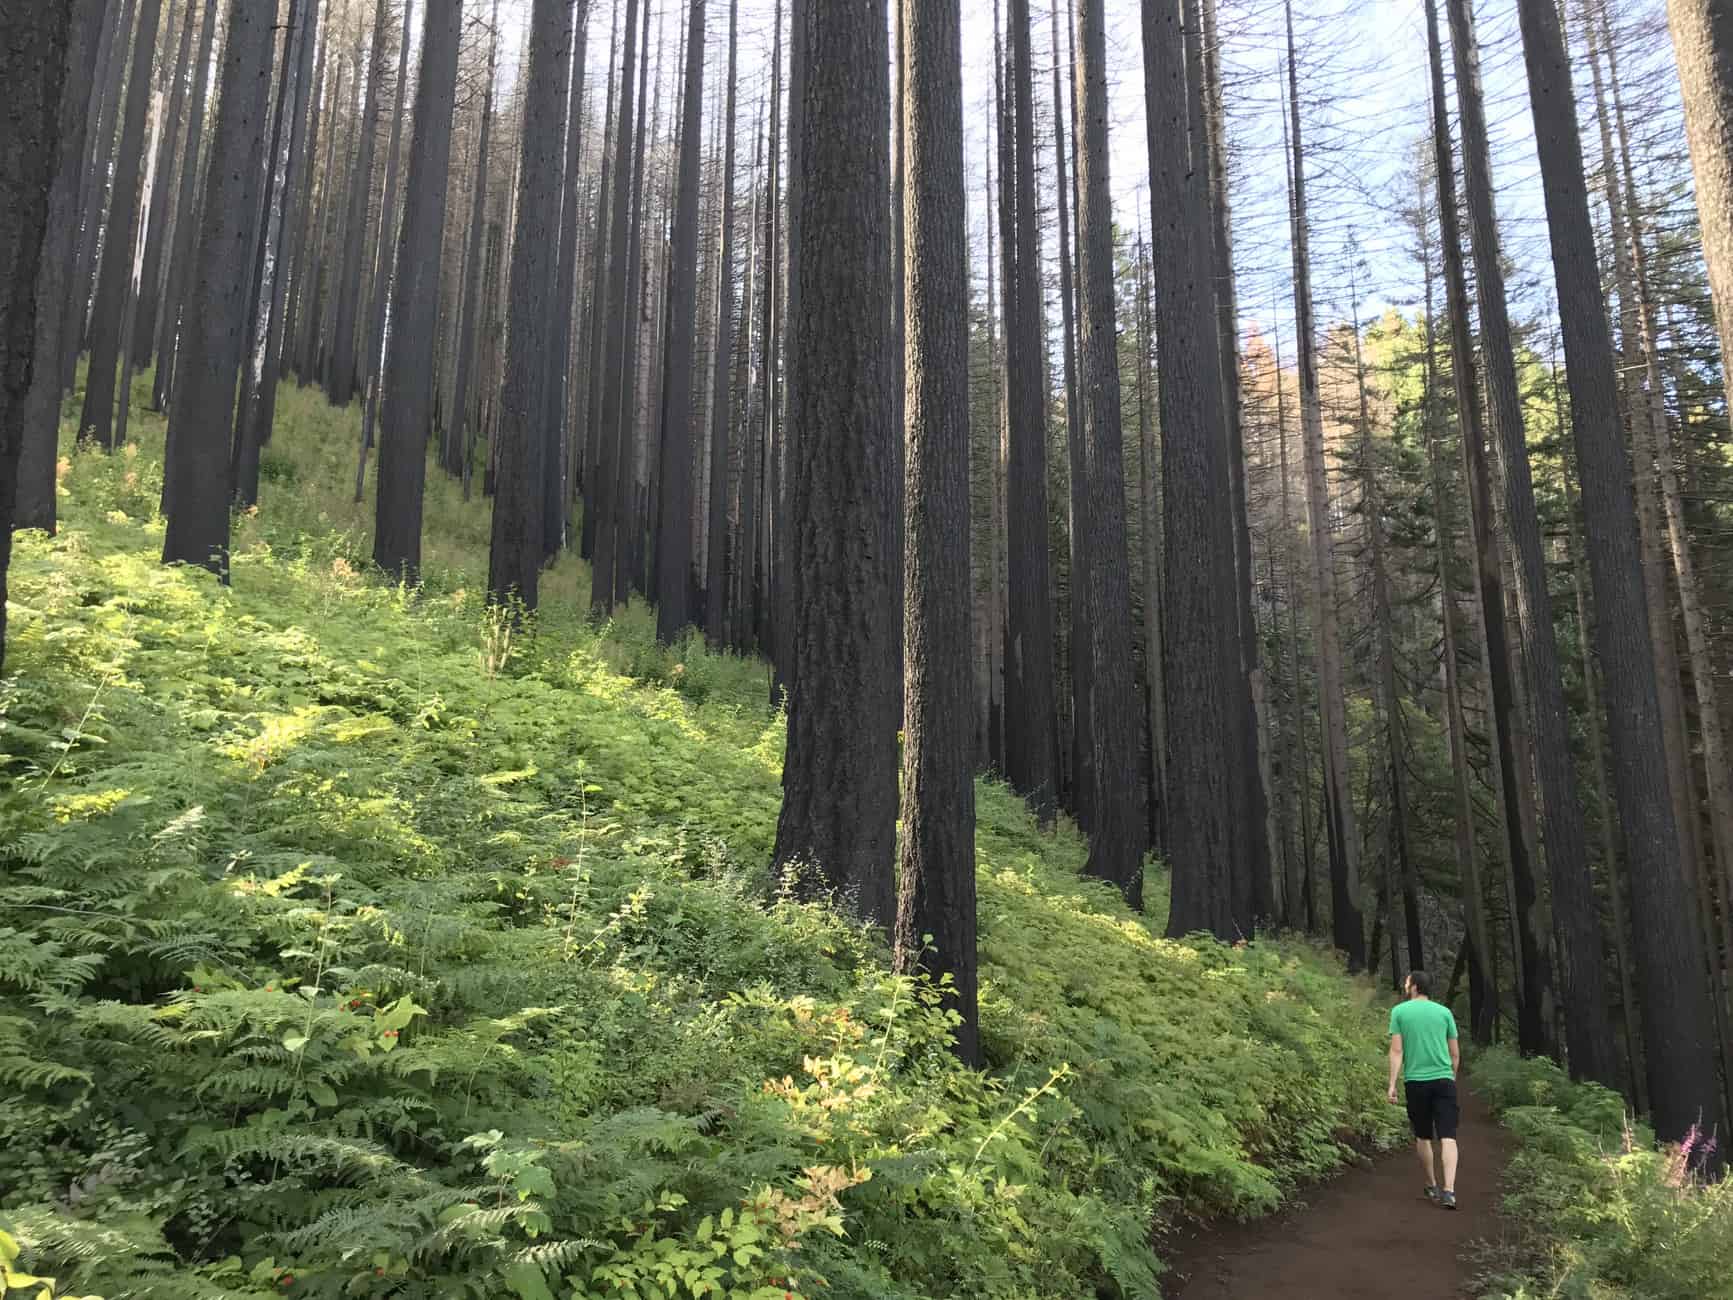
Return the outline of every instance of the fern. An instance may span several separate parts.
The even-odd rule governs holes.
[[[21,536],[12,575],[17,623],[0,700],[0,1210],[61,1284],[113,1296],[197,1297],[303,1294],[504,1296],[532,1273],[586,1296],[598,1270],[709,1246],[725,1216],[773,1236],[762,1279],[742,1264],[738,1286],[823,1272],[833,1296],[875,1300],[1063,1300],[1152,1294],[1148,1220],[1182,1202],[1198,1212],[1246,1213],[1344,1158],[1338,1131],[1375,1141],[1388,1129],[1376,1067],[1356,1040],[1379,1027],[1328,961],[1304,947],[1170,944],[1079,875],[1081,840],[1036,829],[1017,799],[987,783],[978,792],[985,1074],[959,1068],[935,989],[889,976],[881,938],[793,895],[769,874],[785,721],[765,710],[758,666],[693,642],[669,650],[638,608],[598,629],[583,622],[571,565],[550,571],[544,611],[489,675],[479,672],[485,528],[435,481],[423,589],[412,595],[369,580],[346,489],[326,493],[348,436],[333,412],[289,390],[274,447],[284,508],[237,519],[232,590],[160,565],[148,518],[162,421],[138,411],[144,450],[129,458],[71,454],[60,537]],[[786,1240],[778,1224],[829,1225]]]

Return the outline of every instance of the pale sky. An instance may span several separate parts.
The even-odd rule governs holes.
[[[1388,304],[1411,306],[1420,282],[1397,206],[1415,195],[1413,164],[1429,123],[1423,0],[1295,0],[1319,319],[1327,324],[1352,310],[1351,281],[1357,281],[1362,318]],[[1280,0],[1219,0],[1230,145],[1235,154],[1234,227],[1242,327],[1291,333],[1292,312],[1281,125],[1283,14]],[[1551,279],[1514,0],[1481,0],[1477,10],[1505,251],[1518,269],[1510,288],[1518,317],[1550,315]],[[1133,232],[1149,225],[1139,0],[1107,0],[1115,218]],[[982,181],[992,101],[993,0],[964,0],[965,120],[969,166],[971,225],[984,256],[986,210]],[[772,0],[740,0],[741,149],[748,159],[762,99],[767,92]],[[1661,108],[1639,123],[1638,152],[1670,157],[1683,145],[1674,85]],[[1045,120],[1052,93],[1050,0],[1032,0],[1037,112]],[[588,81],[598,105],[605,85],[610,0],[593,0]],[[706,96],[717,94],[725,70],[727,5],[710,0]],[[665,23],[664,105],[671,103],[682,0],[647,0],[653,17]],[[1651,77],[1666,48],[1663,40],[1627,55],[1626,80]],[[1632,24],[1664,22],[1664,0],[1620,0],[1617,6]],[[504,0],[508,49],[520,41],[530,0]],[[1044,129],[1043,194],[1052,194],[1052,154]],[[1586,71],[1579,71],[1577,90],[1585,121],[1590,92]],[[515,76],[516,52],[501,58],[502,80]],[[1599,150],[1592,130],[1584,146],[1592,167]]]

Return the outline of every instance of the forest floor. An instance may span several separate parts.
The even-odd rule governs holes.
[[[1401,1133],[1382,1091],[1387,993],[1302,935],[1236,945],[1165,938],[1167,876],[1152,862],[1143,915],[1082,873],[1088,845],[1069,822],[1044,830],[998,781],[976,786],[983,1071],[960,1066],[933,986],[892,976],[883,936],[800,894],[798,877],[770,872],[786,732],[760,660],[656,643],[653,612],[638,601],[603,623],[588,620],[587,568],[565,555],[547,572],[534,625],[517,631],[485,609],[489,506],[430,470],[421,587],[405,591],[372,574],[370,505],[352,501],[358,415],[286,384],[257,509],[234,518],[233,585],[160,561],[163,419],[144,410],[150,374],[135,376],[130,442],[114,456],[62,444],[59,535],[21,534],[13,565],[6,677],[0,681],[0,1133],[0,1252],[80,1293],[185,1300],[484,1295],[536,1300],[659,1295],[670,1258],[710,1288],[753,1300],[1149,1300],[1160,1292],[1155,1218],[1250,1218]]]
[[[1398,1295],[1405,1300],[1451,1300],[1477,1292],[1487,1254],[1496,1254],[1506,1226],[1501,1216],[1499,1187],[1512,1147],[1511,1135],[1494,1120],[1485,1101],[1464,1087],[1461,1126],[1460,1211],[1450,1214],[1423,1201],[1415,1159],[1408,1147],[1369,1159],[1326,1181],[1278,1215],[1248,1223],[1211,1226],[1186,1243],[1171,1260],[1166,1289],[1171,1300],[1216,1300],[1260,1296],[1372,1300]]]

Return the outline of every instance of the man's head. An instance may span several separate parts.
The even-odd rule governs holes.
[[[1409,997],[1430,997],[1431,991],[1431,981],[1429,976],[1424,970],[1414,970],[1407,977],[1404,984],[1404,993]]]

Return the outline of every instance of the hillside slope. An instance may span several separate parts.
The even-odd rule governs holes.
[[[430,473],[427,586],[412,594],[367,576],[364,510],[347,502],[354,418],[290,391],[265,466],[264,513],[239,521],[232,585],[158,565],[161,419],[134,411],[141,446],[63,464],[60,537],[23,536],[15,565],[12,655],[0,705],[0,1226],[24,1246],[20,1264],[84,1292],[166,1295],[1065,1297],[1157,1295],[1151,1223],[1183,1213],[1252,1214],[1391,1130],[1372,989],[1302,942],[1174,943],[1079,873],[1085,846],[1069,829],[1043,835],[1001,786],[981,784],[979,850],[984,1075],[954,1064],[930,989],[891,977],[881,942],[769,878],[782,737],[761,666],[688,646],[660,651],[642,609],[600,629],[583,624],[585,572],[568,557],[550,574],[535,634],[514,636],[482,608],[487,513]]]

